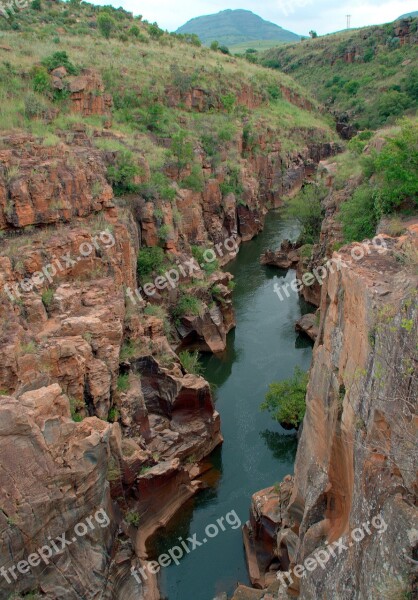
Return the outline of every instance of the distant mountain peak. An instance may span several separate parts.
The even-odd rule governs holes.
[[[192,33],[197,34],[203,43],[207,45],[214,41],[218,41],[222,45],[233,46],[241,43],[265,40],[279,42],[294,42],[300,40],[300,36],[292,32],[286,30],[274,23],[265,20],[251,11],[244,9],[225,9],[216,14],[206,15],[194,18],[178,29],[176,33]]]

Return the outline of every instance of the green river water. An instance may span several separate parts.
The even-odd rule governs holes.
[[[273,289],[275,283],[283,284],[292,280],[296,274],[259,265],[259,256],[269,248],[277,248],[283,239],[296,239],[298,232],[296,225],[282,220],[278,211],[267,214],[264,231],[250,242],[243,244],[236,259],[225,267],[235,276],[236,287],[233,293],[238,327],[228,335],[228,348],[222,356],[203,356],[204,377],[216,387],[216,406],[221,416],[222,432],[226,442],[209,457],[214,469],[206,477],[209,486],[186,505],[167,528],[159,532],[151,544],[152,554],[156,556],[179,543],[178,537],[185,539],[196,533],[199,541],[205,540],[205,528],[234,510],[243,524],[248,518],[252,493],[279,482],[287,474],[292,474],[297,443],[295,434],[284,430],[259,408],[270,382],[290,377],[296,365],[308,370],[311,360],[312,346],[309,341],[295,333],[294,322],[311,308],[292,291],[290,298],[280,301]],[[238,582],[249,584],[240,527],[233,529],[224,520],[225,531],[219,530],[219,534],[183,557],[178,566],[173,565],[161,570],[160,585],[163,596],[169,600],[211,600],[220,592],[232,593]],[[230,522],[236,527],[235,517],[229,516]]]

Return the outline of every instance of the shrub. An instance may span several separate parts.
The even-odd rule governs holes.
[[[171,228],[168,224],[164,224],[159,228],[158,233],[158,237],[160,241],[164,243],[168,241],[172,232]]]
[[[50,288],[48,288],[42,292],[42,301],[44,305],[47,309],[49,308],[52,302],[54,295],[54,290]]]
[[[417,207],[418,203],[418,121],[410,119],[405,119],[400,122],[401,130],[394,138],[388,138],[384,147],[374,158],[374,166],[379,187],[379,195],[377,207],[378,213],[383,214],[391,213],[405,201],[412,201]]]
[[[50,77],[46,68],[44,67],[35,67],[33,71],[33,87],[34,91],[40,93],[44,93],[48,92],[51,88]]]
[[[48,109],[46,105],[34,94],[28,93],[24,98],[24,106],[25,116],[29,119],[42,118],[46,116]]]
[[[150,247],[148,248],[142,248],[139,250],[137,262],[137,269],[138,277],[142,279],[147,277],[154,272],[156,272],[163,266],[165,259],[165,255],[163,249],[159,247]]]
[[[221,193],[222,191],[223,196],[227,196],[229,193],[233,193],[238,201],[240,200],[244,192],[244,188],[241,179],[241,173],[239,167],[229,167],[228,174],[225,179],[220,185]]]
[[[177,305],[172,308],[172,314],[173,318],[178,319],[187,315],[190,316],[199,316],[201,313],[202,305],[199,299],[189,294],[182,293],[177,303]]]
[[[299,241],[304,244],[313,244],[318,241],[321,229],[324,213],[322,205],[322,200],[326,197],[327,191],[325,187],[314,184],[309,184],[304,187],[300,193],[286,203],[284,212],[286,217],[296,219],[299,223],[301,227],[301,231]]]
[[[130,36],[134,37],[139,38],[141,34],[139,27],[135,25],[133,25],[129,30],[128,32]]]
[[[360,241],[374,236],[378,220],[376,213],[374,193],[371,187],[367,183],[357,189],[351,198],[342,204],[340,210],[340,219],[343,225],[344,240],[347,243],[354,241]]]
[[[236,98],[234,94],[230,93],[221,97],[221,102],[224,108],[228,113],[232,113],[236,103]]]
[[[205,249],[199,246],[192,246],[191,248],[193,256],[195,260],[207,274],[211,274],[219,269],[219,263],[217,259],[209,263],[205,257]]]
[[[293,378],[270,384],[265,400],[261,405],[261,409],[269,411],[272,415],[273,419],[287,427],[292,426],[297,429],[302,421],[306,411],[306,405],[305,400],[308,381],[308,374],[304,372],[298,367],[295,367]]]
[[[219,49],[219,42],[217,41],[213,41],[210,46],[210,49],[217,52]]]
[[[195,375],[202,376],[203,368],[199,361],[199,351],[191,352],[184,351],[180,353],[179,357],[182,365],[187,372]]]
[[[194,156],[193,147],[192,143],[188,140],[186,131],[181,130],[174,134],[171,141],[171,151],[174,156],[176,160],[176,167],[180,176],[182,170],[193,160]]]
[[[108,40],[116,27],[116,22],[110,14],[106,12],[102,12],[98,14],[97,20],[98,26],[101,33]]]
[[[42,9],[42,7],[41,0],[33,0],[31,3],[31,8],[34,10],[41,11]]]
[[[164,35],[164,31],[159,27],[157,23],[155,23],[148,26],[148,32],[151,38],[155,39],[159,39]]]
[[[130,386],[129,385],[129,374],[122,374],[124,375],[119,375],[117,382],[117,388],[119,392],[127,392]]]
[[[108,167],[107,172],[108,178],[112,185],[116,196],[119,196],[127,193],[138,192],[138,185],[134,183],[134,179],[140,172],[138,165],[136,164],[130,151],[122,151],[117,153],[115,164]]]
[[[72,419],[76,422],[81,422],[83,419],[83,415],[79,413],[85,409],[85,404],[83,399],[76,399],[71,397],[69,400],[70,404],[70,410]]]
[[[220,45],[218,49],[219,49],[220,52],[226,55],[230,55],[230,51],[228,47],[224,45]]]
[[[42,61],[42,65],[50,72],[59,67],[64,67],[70,75],[74,75],[78,74],[79,70],[76,66],[71,63],[68,56],[66,51],[58,51],[53,54],[44,58]]]
[[[381,121],[377,124],[383,124],[391,116],[396,116],[401,114],[411,105],[411,98],[405,93],[394,90],[389,90],[379,96],[377,103],[377,111]]]
[[[133,511],[131,511],[126,514],[125,519],[127,523],[132,525],[136,527],[139,527],[140,523],[140,516],[137,512]]]
[[[192,190],[196,192],[204,192],[204,180],[201,169],[199,165],[194,165],[191,174],[185,178],[180,182],[181,187]]]

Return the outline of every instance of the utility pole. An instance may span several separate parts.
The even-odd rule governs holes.
[[[351,25],[351,15],[346,15],[347,21],[347,29],[350,29]]]

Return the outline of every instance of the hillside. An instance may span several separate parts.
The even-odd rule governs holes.
[[[261,63],[289,74],[312,92],[319,102],[323,104],[341,120],[361,129],[369,128],[374,129],[390,123],[406,111],[413,114],[418,106],[418,70],[417,66],[418,54],[418,19],[412,19],[401,24],[397,22],[385,25],[347,31],[273,49],[261,54]]]
[[[397,20],[399,20],[412,17],[413,18],[414,18],[418,17],[418,11],[414,11],[414,12],[407,13],[400,16]]]
[[[247,43],[258,41],[267,41],[271,44],[281,42],[294,42],[300,40],[300,36],[284,29],[273,23],[267,21],[248,10],[226,10],[215,14],[194,18],[178,29],[176,33],[193,33],[197,35],[205,45],[210,45],[211,42],[217,41],[222,45],[233,47]]]

